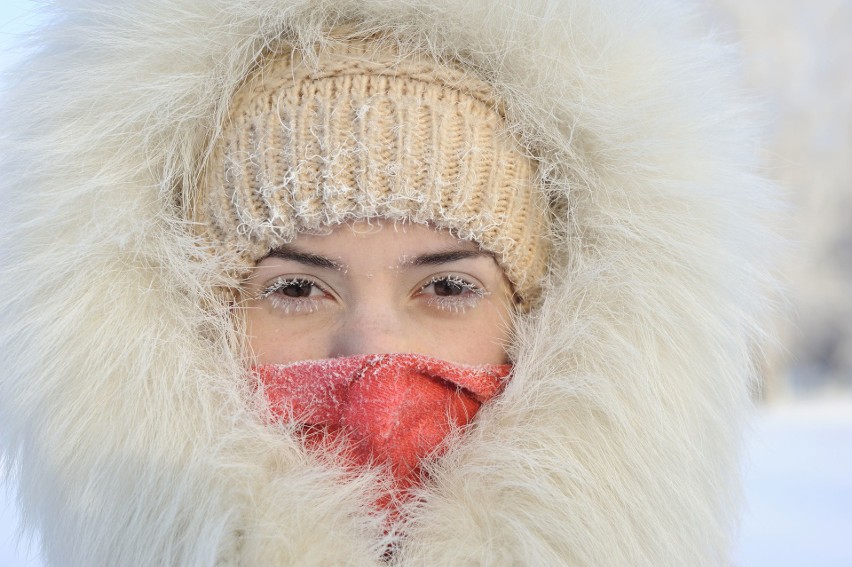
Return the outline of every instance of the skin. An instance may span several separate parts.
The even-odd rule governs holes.
[[[297,361],[385,353],[418,353],[460,364],[500,364],[508,362],[505,346],[509,342],[513,291],[493,256],[481,250],[475,242],[460,240],[448,232],[423,225],[371,220],[341,225],[326,235],[299,235],[294,241],[262,259],[244,287],[243,309],[251,349],[258,364],[284,364]]]

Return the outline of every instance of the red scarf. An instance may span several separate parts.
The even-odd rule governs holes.
[[[348,448],[347,454],[354,465],[389,464],[397,489],[407,489],[417,484],[420,477],[420,460],[441,451],[442,443],[453,428],[468,424],[483,403],[499,393],[512,365],[463,366],[416,354],[379,354],[305,361],[284,365],[258,365],[254,370],[264,386],[274,414],[279,417],[292,418],[302,424],[307,447],[317,446],[324,441],[344,438]]]

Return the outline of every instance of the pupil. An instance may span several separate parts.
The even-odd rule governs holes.
[[[310,296],[312,284],[305,282],[292,282],[282,288],[282,293],[286,296],[296,298],[306,297]]]
[[[434,283],[436,294],[442,296],[459,295],[463,290],[462,286],[455,282],[444,279],[446,280],[441,280]]]

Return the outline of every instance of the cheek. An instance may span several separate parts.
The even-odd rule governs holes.
[[[468,336],[472,339],[480,337],[480,348],[484,351],[480,363],[503,364],[510,362],[507,354],[507,350],[511,336],[511,319],[509,311],[505,306],[500,305],[486,311],[487,316],[478,323],[478,328],[472,329]]]
[[[256,363],[265,364],[284,364],[312,358],[324,358],[324,346],[327,342],[322,332],[322,326],[319,330],[313,325],[306,325],[302,322],[297,322],[272,312],[266,306],[249,304],[243,309],[243,313],[250,351]]]
[[[427,355],[461,364],[503,364],[509,362],[506,350],[511,335],[509,302],[493,297],[483,301],[479,306],[464,313],[441,313],[417,303],[398,311],[389,308],[381,319],[385,324],[379,325],[373,319],[362,321],[353,316],[351,321],[341,312],[329,311],[300,316],[282,315],[262,302],[247,301],[242,311],[251,352],[257,364],[284,364],[304,360],[383,352],[409,352]],[[359,340],[353,340],[352,333],[357,333]],[[349,351],[340,345],[350,346]]]
[[[416,329],[424,341],[424,350],[427,350],[425,342],[429,342],[427,354],[461,364],[502,364],[510,362],[506,351],[511,335],[511,321],[508,308],[504,305],[488,302],[476,310],[460,317],[456,316],[426,321]]]

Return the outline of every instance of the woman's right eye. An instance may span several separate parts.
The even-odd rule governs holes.
[[[265,287],[259,295],[259,299],[270,301],[273,307],[288,313],[306,313],[315,312],[322,306],[322,302],[331,296],[316,282],[307,278],[295,277],[284,277],[275,280]]]
[[[313,284],[315,283],[305,280],[295,279],[293,280],[286,280],[274,286],[274,292],[280,293],[288,297],[298,298],[299,297],[310,297],[318,288]]]

